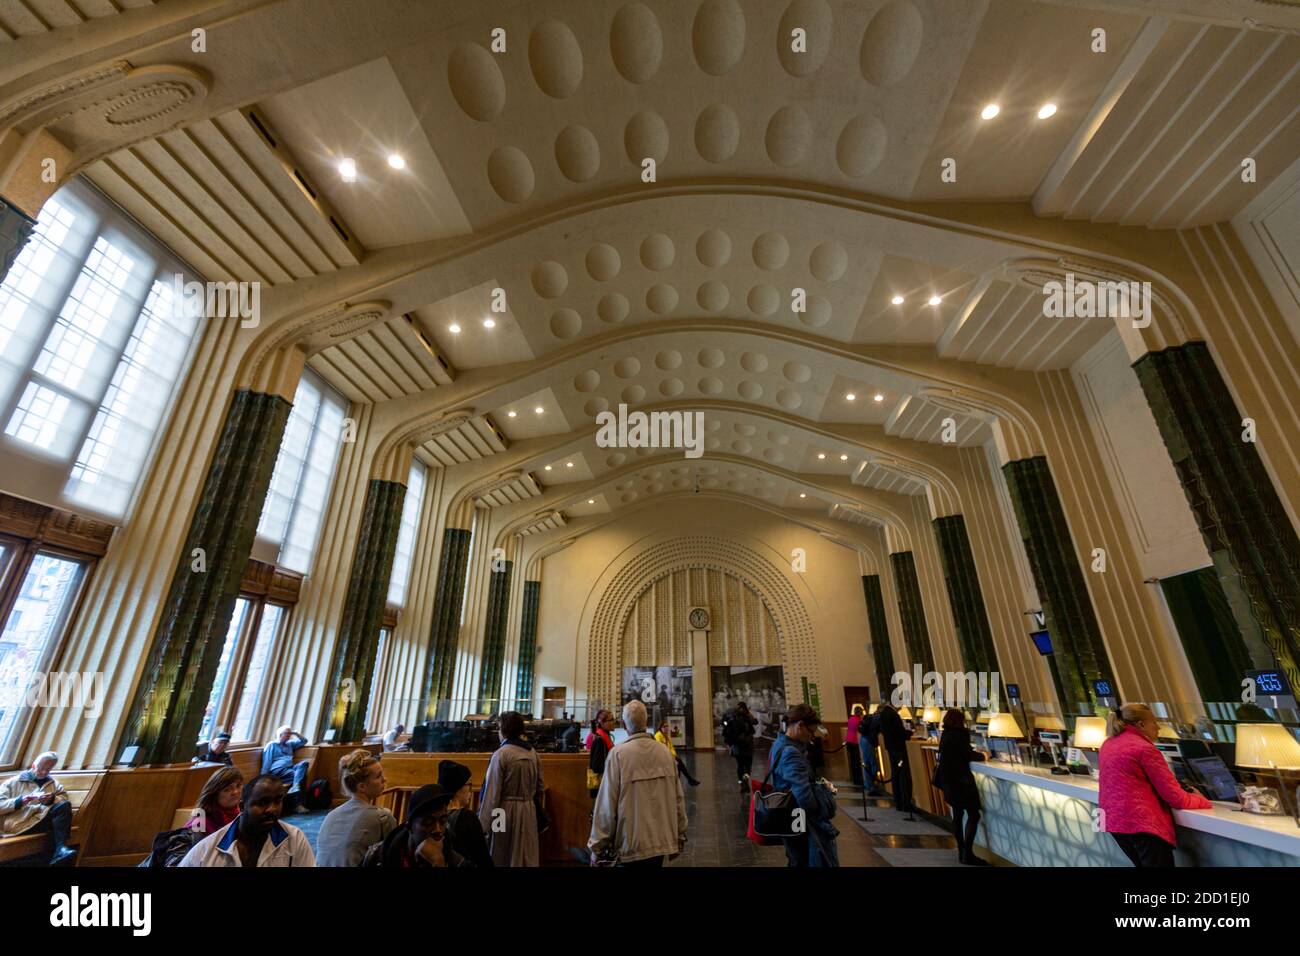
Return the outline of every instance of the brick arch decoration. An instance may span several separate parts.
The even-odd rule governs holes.
[[[788,702],[803,702],[802,678],[820,683],[812,622],[801,596],[779,567],[750,547],[726,538],[710,536],[674,537],[647,547],[614,574],[601,595],[591,618],[587,683],[589,701],[607,706],[620,698],[623,632],[638,595],[659,579],[680,570],[707,568],[734,576],[754,590],[773,615],[780,641]]]

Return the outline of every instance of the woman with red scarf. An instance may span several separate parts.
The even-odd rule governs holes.
[[[614,716],[609,710],[601,709],[593,720],[591,733],[587,739],[587,746],[590,752],[587,780],[589,795],[594,799],[598,793],[607,757],[614,747],[611,734],[615,726]]]

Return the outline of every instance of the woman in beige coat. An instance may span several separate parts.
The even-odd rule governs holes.
[[[479,813],[480,821],[487,839],[494,866],[540,866],[538,810],[544,790],[540,761],[530,744],[523,740],[524,721],[521,714],[512,711],[501,715],[499,735],[502,744],[493,755],[488,766]]]

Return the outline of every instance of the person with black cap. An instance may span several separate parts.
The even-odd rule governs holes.
[[[778,736],[769,753],[769,776],[773,790],[789,792],[805,816],[805,831],[783,839],[789,866],[801,868],[814,867],[839,867],[835,840],[839,832],[832,822],[837,812],[835,792],[832,786],[815,776],[808,754],[808,748],[817,738],[822,725],[818,713],[807,704],[795,704],[787,713],[785,731]]]
[[[208,741],[199,745],[191,763],[214,763],[232,766],[233,761],[228,749],[231,734],[225,731],[221,731]]]
[[[382,842],[372,845],[367,851],[361,865],[365,867],[393,868],[462,867],[467,863],[448,843],[446,836],[448,808],[452,795],[436,784],[427,784],[416,790],[410,799],[406,822],[397,827]]]
[[[480,868],[489,868],[494,866],[478,816],[470,809],[472,800],[471,770],[466,766],[451,760],[441,760],[438,767],[438,785],[452,795],[449,805],[447,836],[448,845],[465,858],[469,866]]]

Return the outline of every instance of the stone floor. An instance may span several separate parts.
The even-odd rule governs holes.
[[[735,761],[721,752],[684,754],[684,759],[700,781],[700,787],[685,787],[688,822],[688,845],[682,855],[668,865],[675,867],[785,867],[787,863],[783,847],[759,847],[746,838],[748,797],[735,782]],[[840,833],[837,844],[841,867],[958,866],[955,842],[949,831],[917,816],[913,821],[892,808],[892,801],[868,798],[864,807],[861,789],[846,781],[835,781],[840,811],[834,821]],[[303,830],[314,848],[324,813],[296,813],[285,819]],[[767,771],[765,753],[756,753],[752,773],[760,780]]]

